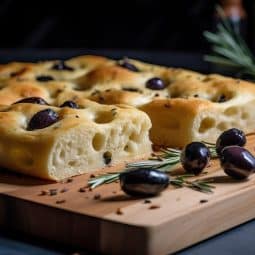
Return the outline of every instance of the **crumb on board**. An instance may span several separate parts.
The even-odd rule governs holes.
[[[95,200],[99,200],[101,197],[101,195],[99,194],[95,194],[94,197]]]
[[[49,195],[52,196],[57,195],[58,190],[56,189],[49,189]]]
[[[146,204],[151,203],[151,200],[147,199],[145,199],[144,202]]]
[[[66,184],[64,183],[69,183],[73,182],[73,179],[72,178],[68,178],[63,180],[59,183]]]
[[[80,187],[78,191],[81,192],[86,192],[86,188],[85,187],[81,187],[81,189]]]
[[[56,204],[61,204],[66,202],[66,200],[64,199],[60,199],[62,200],[58,200],[57,199]]]
[[[48,195],[50,193],[46,190],[42,190],[39,195],[42,196]]]
[[[200,203],[207,203],[209,201],[206,199],[202,199],[201,198]]]
[[[60,193],[64,193],[68,191],[69,189],[65,187],[61,189],[60,192]]]
[[[123,215],[124,214],[121,208],[117,208],[116,213],[118,215]]]
[[[152,210],[155,209],[159,209],[161,207],[158,205],[152,205],[148,208]]]

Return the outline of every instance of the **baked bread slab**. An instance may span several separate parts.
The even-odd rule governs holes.
[[[86,100],[84,103],[84,109],[72,109],[67,107],[61,108],[34,104],[22,103],[15,104],[11,106],[2,106],[0,109],[0,164],[1,166],[18,172],[37,177],[58,181],[73,176],[94,171],[110,164],[114,164],[127,160],[132,160],[138,157],[151,154],[151,144],[148,133],[151,123],[146,114],[134,108],[126,106],[121,107],[113,106],[105,106]],[[53,109],[59,116],[59,120],[55,123],[45,128],[27,131],[28,124],[34,114],[44,109]]]
[[[63,68],[63,61],[48,61],[35,64],[27,63],[11,63],[0,67],[0,78],[2,89],[0,93],[0,102],[10,104],[26,95],[40,95],[53,105],[58,106],[67,100],[72,100],[82,105],[84,100],[89,99],[102,104],[124,104],[134,106],[148,114],[152,122],[152,127],[150,131],[150,136],[153,143],[173,147],[182,147],[193,140],[214,142],[221,132],[231,127],[241,128],[246,132],[254,131],[255,125],[254,111],[255,87],[252,83],[218,75],[206,75],[191,71],[177,68],[170,68],[148,64],[136,60],[128,59],[118,61],[96,56],[80,56],[64,62],[67,68]],[[159,78],[165,83],[165,88],[157,90],[146,87],[147,81],[155,77]],[[38,80],[38,76],[50,76],[52,80]],[[128,69],[126,63],[134,67]],[[60,64],[60,68],[54,68]]]

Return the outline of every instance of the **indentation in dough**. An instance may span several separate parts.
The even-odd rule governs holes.
[[[123,135],[124,134],[128,134],[130,131],[130,127],[127,125],[125,125],[122,130]]]
[[[205,132],[209,129],[214,127],[215,125],[215,119],[214,119],[210,117],[207,117],[203,119],[200,124],[199,131],[200,133],[204,133]]]
[[[77,155],[81,155],[85,152],[84,151],[82,147],[78,147],[77,150]]]
[[[218,93],[217,94],[213,96],[212,100],[213,102],[222,103],[226,102],[234,98],[235,94],[234,95],[233,91],[218,91]],[[210,94],[210,90],[208,90],[208,94]]]
[[[217,126],[218,129],[222,131],[226,130],[227,128],[228,130],[228,126],[227,123],[223,122],[220,122]]]
[[[129,152],[130,148],[129,144],[127,143],[124,147],[124,151]]]
[[[201,81],[204,82],[208,82],[213,80],[213,78],[209,76],[206,76],[202,78]]]
[[[228,108],[224,111],[225,115],[229,116],[233,115],[237,115],[239,112],[238,108],[233,106],[234,107],[230,107]]]
[[[59,155],[60,159],[64,159],[65,157],[65,150],[63,149],[62,148]]]
[[[95,122],[99,124],[110,123],[112,120],[113,122],[114,116],[114,114],[110,111],[100,111],[102,112],[98,112],[94,120]]]
[[[249,113],[247,112],[242,112],[241,118],[244,119],[248,119],[249,117]]]
[[[127,142],[127,143],[124,147],[124,151],[129,152],[127,153],[131,153],[135,151],[133,144],[133,142],[129,142],[131,141]]]
[[[92,143],[92,147],[93,145],[94,150],[99,151],[104,147],[105,141],[105,137],[104,135],[100,133],[96,133],[93,138]]]
[[[68,165],[72,167],[73,167],[77,166],[79,162],[76,160],[72,160],[68,162]]]
[[[140,135],[135,132],[132,132],[129,138],[131,140],[135,142],[139,142],[140,138]]]

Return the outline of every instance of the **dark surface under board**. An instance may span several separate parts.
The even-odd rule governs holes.
[[[175,66],[187,68],[203,72],[210,72],[212,70],[208,64],[204,62],[201,54],[168,52],[157,51],[149,52],[144,51],[120,50],[122,51],[108,49],[104,50],[68,49],[54,49],[42,50],[34,49],[24,50],[2,49],[0,51],[0,63],[5,63],[11,61],[33,61],[49,59],[65,59],[74,56],[84,54],[91,54],[104,55],[109,57],[118,58],[125,56],[136,58],[144,61],[171,66]],[[255,221],[251,221],[217,236],[209,239],[182,251],[177,254],[181,255],[196,254],[196,255],[209,254],[224,254],[228,255],[243,254],[255,254],[255,247],[254,243],[255,237]],[[25,236],[20,233],[11,233],[1,232],[0,237],[0,255],[4,254],[25,255],[35,254],[42,255],[54,255],[71,254],[75,252],[86,255],[91,254],[90,252],[77,249],[73,247],[65,247],[49,242],[43,240],[39,240],[29,236]]]
[[[213,254],[222,255],[237,255],[241,254],[250,255],[255,255],[254,235],[255,237],[255,221],[251,221],[240,226],[209,239],[177,253],[175,255],[215,255]],[[9,254],[14,255],[61,255],[74,254],[78,252],[81,255],[100,255],[88,251],[80,250],[74,247],[65,247],[55,244],[33,238],[28,236],[24,236],[19,233],[0,233],[0,255],[5,255]]]

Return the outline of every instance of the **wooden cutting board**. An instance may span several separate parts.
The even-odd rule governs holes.
[[[213,161],[207,169],[208,173],[200,178],[214,177],[216,189],[213,194],[205,194],[186,188],[176,188],[170,187],[158,197],[150,198],[151,203],[145,203],[144,199],[130,198],[121,191],[118,183],[105,185],[92,191],[79,192],[79,188],[86,186],[89,175],[85,175],[73,178],[71,182],[61,183],[51,183],[28,177],[4,172],[0,176],[0,225],[11,230],[16,230],[39,237],[61,243],[73,245],[91,250],[108,254],[142,254],[156,255],[174,252],[238,225],[255,217],[255,174],[247,181],[238,182],[225,175],[217,161]],[[247,147],[254,155],[255,136],[250,136]],[[40,195],[42,190],[50,189],[57,189],[57,195]],[[183,173],[181,168],[179,173]],[[63,189],[68,189],[62,193]]]

